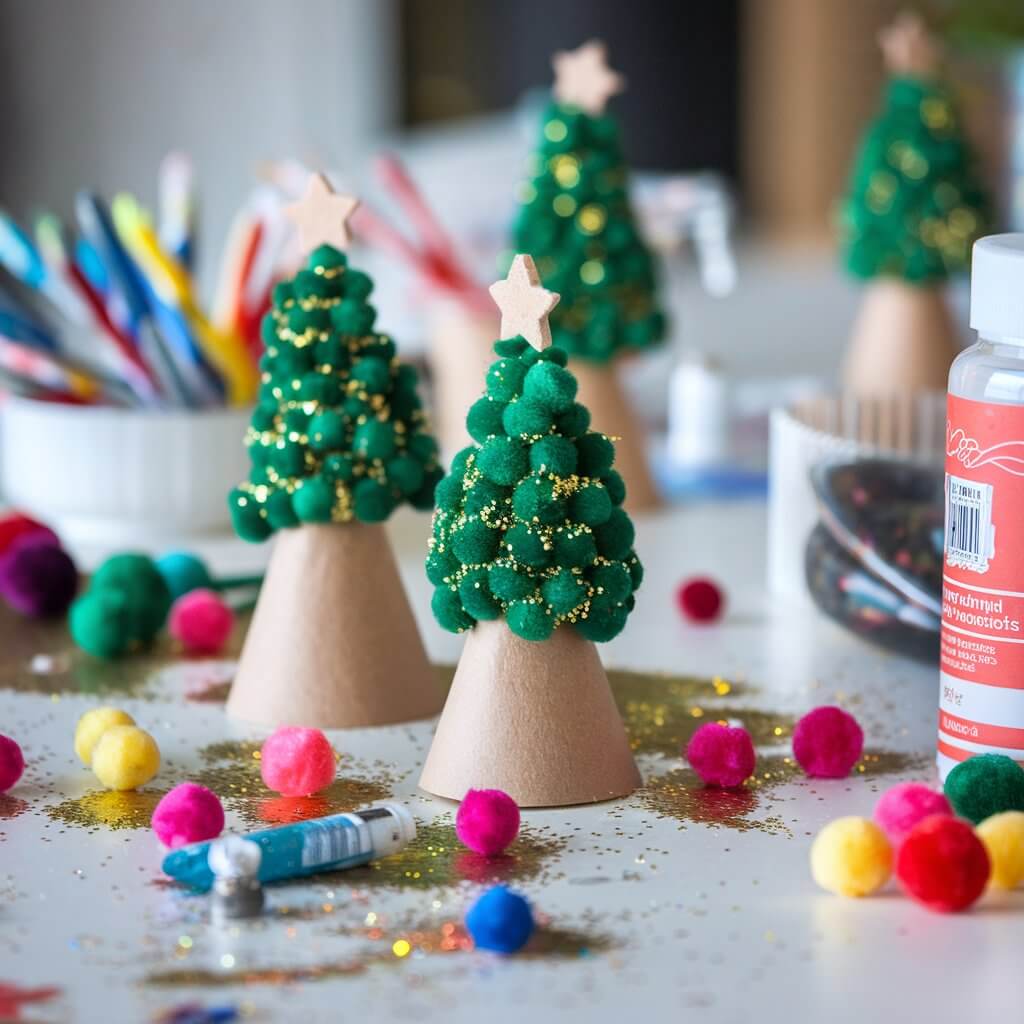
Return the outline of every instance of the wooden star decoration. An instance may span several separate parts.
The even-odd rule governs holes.
[[[310,176],[305,192],[300,200],[286,207],[284,212],[298,228],[301,248],[306,252],[310,252],[318,246],[324,244],[331,245],[338,249],[345,249],[352,242],[348,221],[360,203],[357,199],[343,194],[336,194],[324,175],[315,173]]]
[[[605,43],[593,39],[573,51],[557,52],[551,60],[555,73],[554,96],[558,102],[577,107],[593,117],[602,114],[610,97],[624,90],[625,77],[607,66]]]
[[[893,74],[928,77],[934,74],[941,59],[941,49],[934,36],[930,33],[921,17],[915,12],[902,12],[889,26],[879,31],[878,40],[887,67]]]
[[[532,256],[520,254],[515,256],[506,278],[491,285],[489,291],[501,313],[500,336],[505,339],[521,336],[538,351],[542,351],[552,344],[548,316],[559,301],[559,294],[543,289]]]

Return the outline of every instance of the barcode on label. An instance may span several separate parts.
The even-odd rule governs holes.
[[[353,856],[359,852],[358,830],[351,825],[334,822],[327,824],[314,821],[305,821],[303,825],[303,834],[301,854],[301,864],[304,869],[327,865]]]
[[[992,499],[992,485],[970,481],[951,475],[946,475],[945,553],[947,565],[982,573],[988,570],[990,558],[993,554],[993,532],[991,519]]]

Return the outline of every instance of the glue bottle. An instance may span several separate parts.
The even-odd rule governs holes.
[[[970,323],[979,340],[955,359],[949,374],[945,472],[945,524],[938,744],[938,768],[942,780],[955,764],[977,753],[996,752],[1024,761],[1024,234],[1002,234],[979,239],[973,248]]]

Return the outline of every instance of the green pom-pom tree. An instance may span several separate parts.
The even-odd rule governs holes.
[[[308,523],[382,522],[403,502],[421,510],[432,508],[434,488],[441,476],[436,443],[427,428],[417,389],[417,371],[396,359],[394,340],[374,329],[376,313],[369,300],[373,282],[367,275],[348,266],[346,255],[331,245],[319,245],[292,280],[278,284],[261,330],[266,348],[261,361],[261,387],[246,439],[251,461],[250,478],[231,492],[229,503],[236,532],[247,541],[262,541],[278,530]]]

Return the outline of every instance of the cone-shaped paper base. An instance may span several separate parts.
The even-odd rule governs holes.
[[[914,286],[895,279],[877,279],[867,286],[851,337],[843,371],[843,385],[846,392],[863,398],[906,396],[925,391],[942,391],[946,390],[949,367],[958,349],[954,324],[943,292],[940,286]]]
[[[230,716],[270,726],[289,725],[323,728],[374,726],[426,718],[439,712],[442,696],[436,677],[428,661],[383,526],[352,522],[342,525],[308,525],[280,531],[244,646],[226,707]]]
[[[493,348],[499,329],[497,314],[474,313],[464,307],[451,304],[439,313],[434,324],[430,354],[434,399],[433,417],[442,451],[446,460],[473,442],[466,428],[466,415],[471,405],[485,393],[487,369],[496,358]]]
[[[571,360],[569,367],[579,382],[577,400],[589,409],[591,416],[591,428],[615,439],[615,469],[621,474],[626,486],[625,508],[631,513],[654,510],[661,505],[661,498],[650,472],[646,451],[646,434],[642,424],[634,412],[622,387],[616,363],[597,365],[580,360]]]
[[[548,641],[534,643],[518,638],[500,620],[479,622],[469,634],[420,779],[420,787],[433,794],[459,801],[470,788],[496,788],[505,791],[522,807],[561,806],[595,802],[628,795],[642,782],[595,646],[567,626],[559,627]]]

